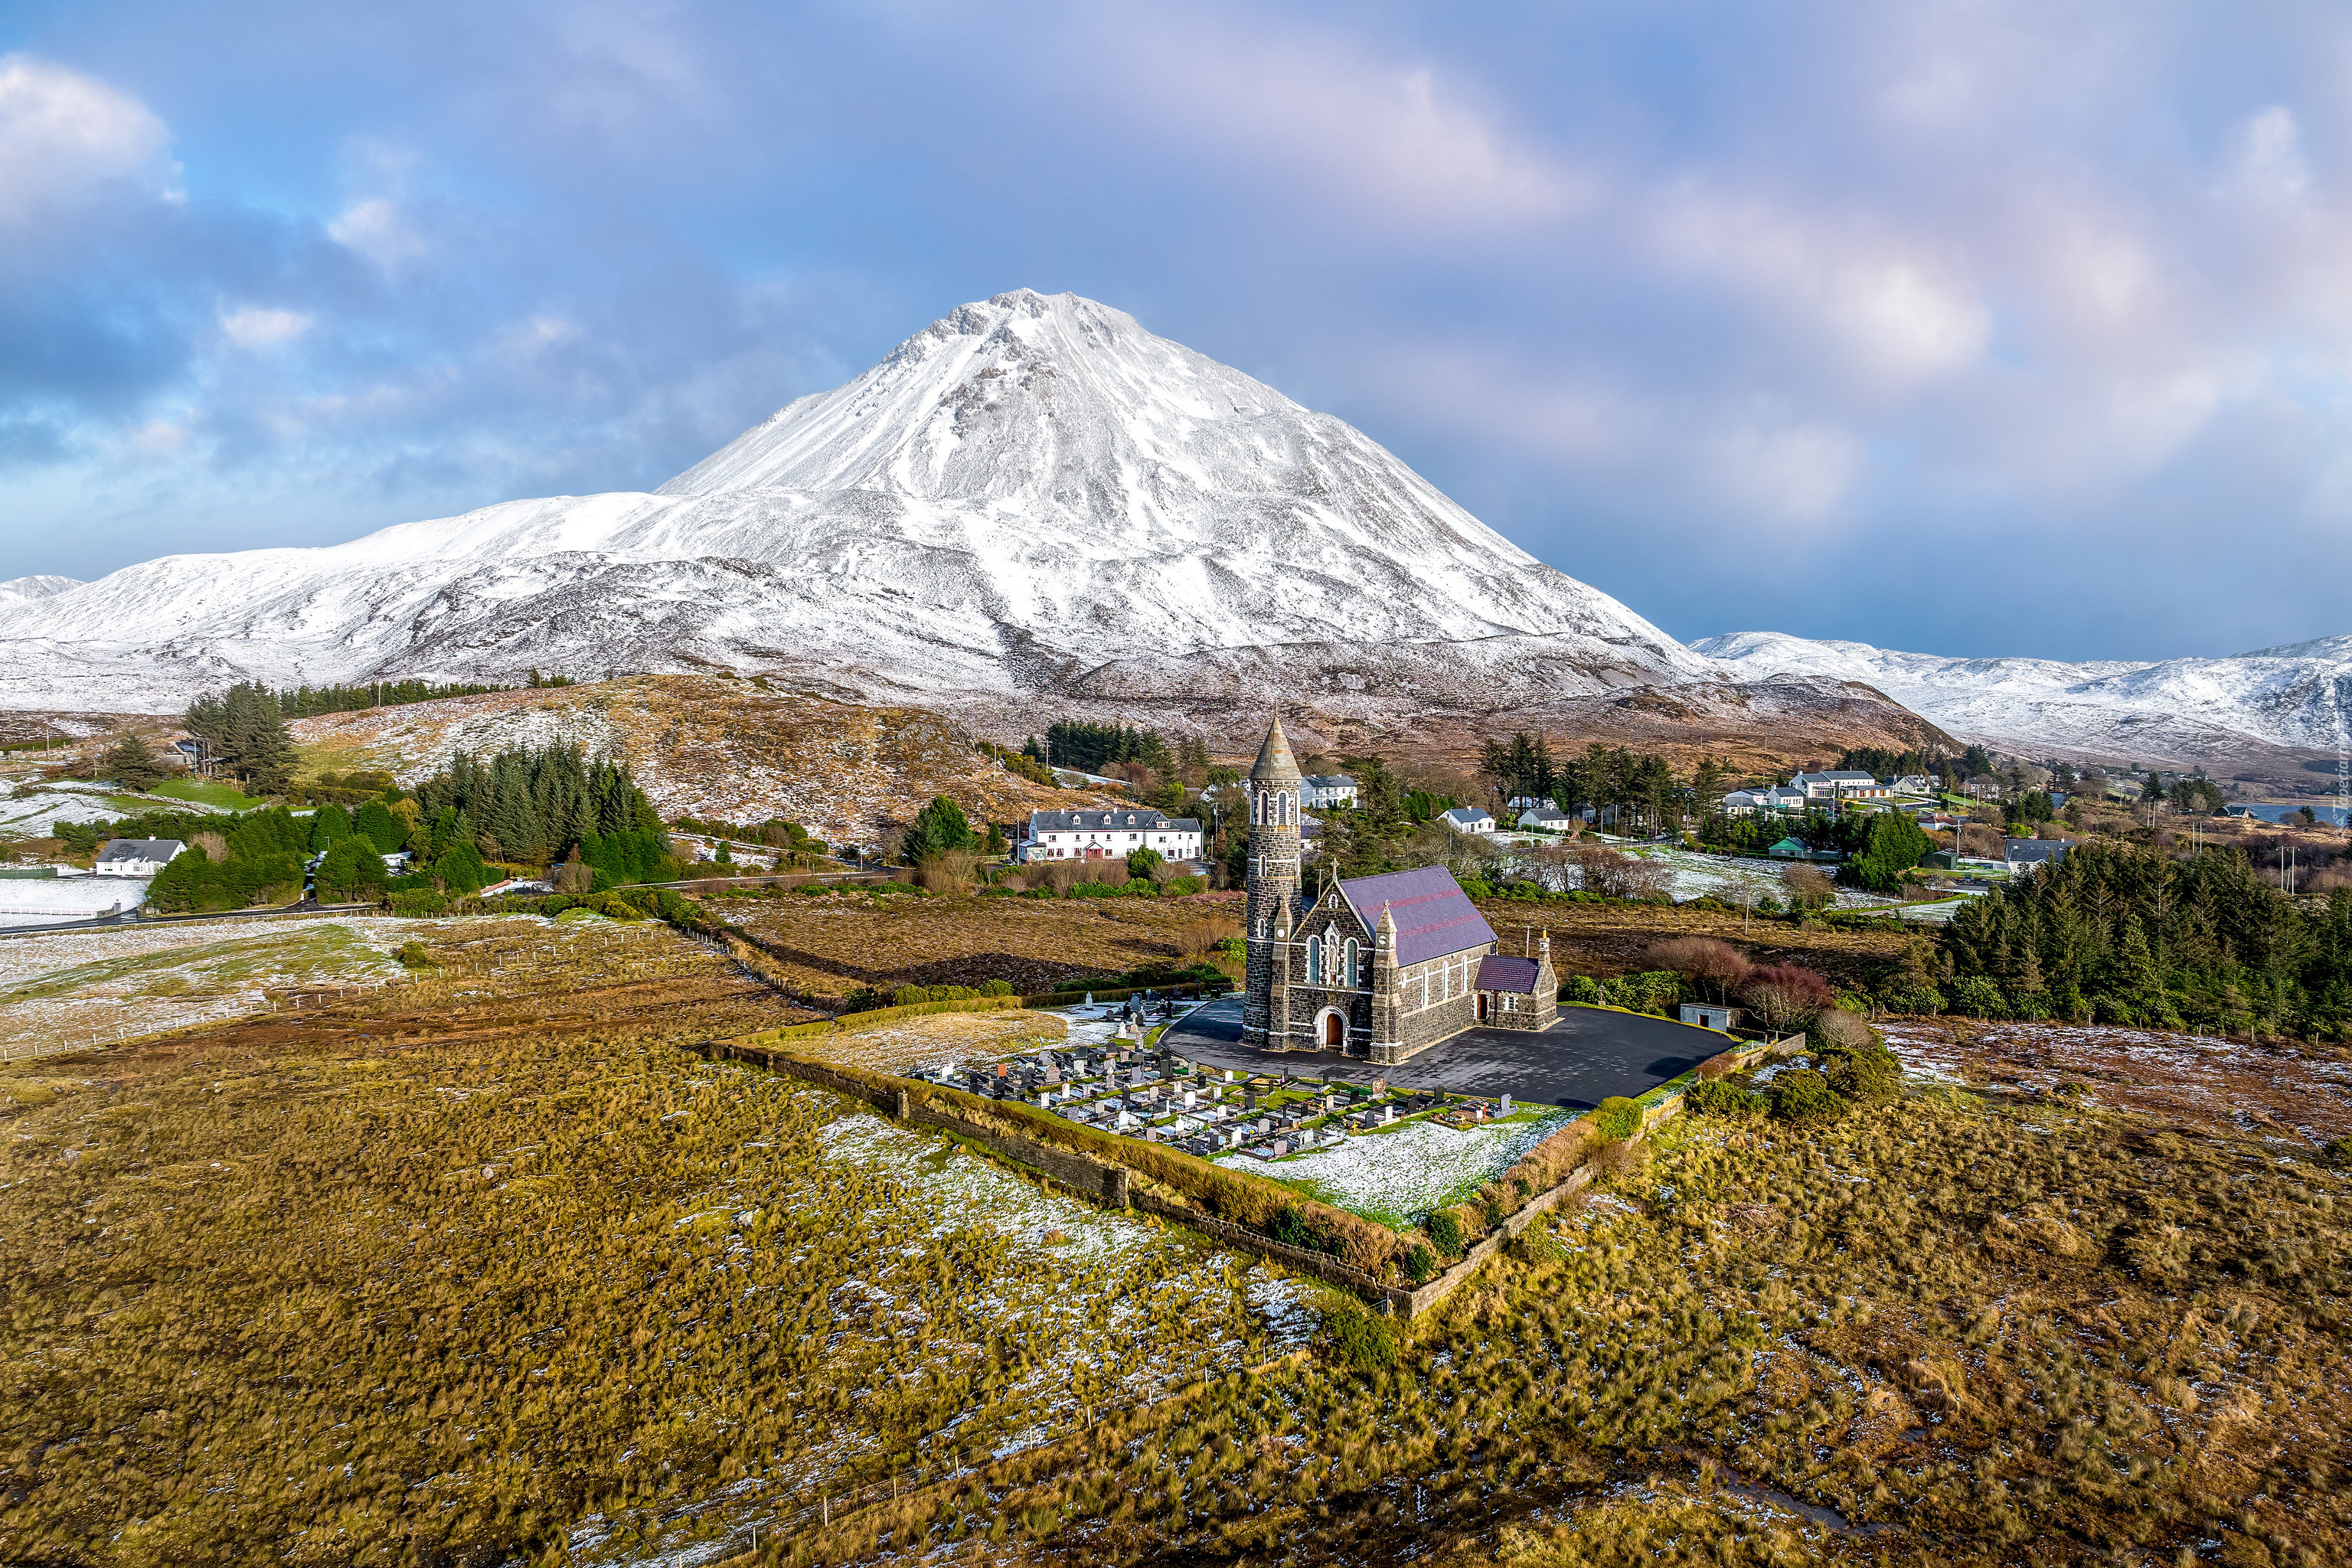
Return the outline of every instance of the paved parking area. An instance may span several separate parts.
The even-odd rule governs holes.
[[[1172,1026],[1161,1040],[1164,1047],[1202,1066],[1361,1082],[1385,1075],[1392,1084],[1496,1096],[1507,1091],[1521,1101],[1586,1109],[1612,1095],[1635,1096],[1684,1072],[1734,1043],[1725,1036],[1664,1019],[1580,1006],[1563,1006],[1553,1028],[1540,1033],[1480,1027],[1442,1042],[1401,1065],[1386,1068],[1331,1052],[1270,1052],[1244,1046],[1241,1039],[1242,1000],[1237,994],[1204,1005]]]

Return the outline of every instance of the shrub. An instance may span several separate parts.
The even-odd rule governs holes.
[[[1339,1364],[1360,1373],[1376,1373],[1393,1366],[1398,1359],[1397,1337],[1390,1320],[1375,1316],[1351,1300],[1336,1306],[1326,1314],[1324,1325],[1330,1354]]]
[[[1777,1033],[1804,1029],[1824,1009],[1834,1005],[1834,994],[1827,979],[1812,970],[1794,966],[1762,966],[1752,971],[1741,987],[1741,998],[1762,1025]]]
[[[1607,994],[1601,983],[1590,976],[1577,975],[1570,978],[1562,987],[1561,1001],[1587,1005],[1604,1005],[1607,1000]]]
[[[1738,1087],[1725,1078],[1703,1078],[1690,1087],[1685,1097],[1686,1104],[1695,1111],[1705,1115],[1728,1117],[1751,1115],[1763,1109],[1763,1099]]]
[[[1694,984],[1721,1000],[1732,994],[1751,971],[1753,965],[1731,945],[1719,940],[1694,937],[1678,937],[1652,944],[1647,960],[1656,967],[1687,975]]]
[[[1782,1072],[1773,1079],[1770,1089],[1771,1113],[1778,1120],[1798,1122],[1832,1120],[1847,1110],[1847,1103],[1832,1087],[1822,1072],[1801,1068]]]
[[[1405,1250],[1401,1260],[1401,1267],[1407,1279],[1415,1286],[1424,1283],[1438,1272],[1438,1259],[1427,1246],[1415,1241]]]
[[[1949,994],[1949,1008],[1951,1012],[1968,1016],[1996,1019],[2007,1016],[2009,1010],[1998,984],[1984,976],[1967,976],[1953,982]]]
[[[1604,1100],[1591,1118],[1601,1138],[1607,1142],[1622,1142],[1636,1137],[1643,1129],[1643,1111],[1636,1100],[1622,1096],[1612,1096]]]
[[[436,967],[422,942],[412,940],[402,944],[396,949],[394,956],[404,966],[414,970]]]
[[[1165,890],[1169,896],[1187,896],[1200,893],[1206,890],[1206,879],[1199,876],[1179,876],[1166,882]]]
[[[1423,1222],[1423,1227],[1437,1250],[1442,1256],[1450,1257],[1458,1254],[1462,1248],[1463,1234],[1459,1219],[1451,1210],[1440,1209],[1428,1214]]]
[[[445,915],[450,909],[450,900],[445,895],[429,888],[404,889],[391,893],[389,899],[391,910],[396,917],[423,918]]]

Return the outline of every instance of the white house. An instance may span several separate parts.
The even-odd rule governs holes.
[[[1856,771],[1830,771],[1816,773],[1799,773],[1792,782],[1811,800],[1866,799],[1886,798],[1893,793],[1892,787],[1878,781],[1871,773]]]
[[[1507,804],[1507,809],[1514,814],[1530,811],[1555,811],[1559,809],[1558,803],[1551,797],[1513,796]]]
[[[1733,791],[1722,797],[1721,805],[1727,816],[1747,816],[1759,812],[1800,812],[1805,809],[1809,797],[1804,790],[1790,784]]]
[[[100,875],[133,877],[152,877],[186,847],[181,840],[110,839],[101,847],[95,863],[95,873]]]
[[[1198,818],[1173,818],[1149,807],[1100,810],[1040,811],[1032,813],[1026,836],[1017,847],[1017,858],[1023,862],[1051,860],[1122,858],[1137,849],[1150,848],[1171,862],[1196,861],[1202,855],[1202,835]]]
[[[1572,832],[1579,825],[1579,818],[1567,813],[1549,808],[1532,808],[1521,812],[1517,819],[1517,826],[1557,833]]]
[[[1496,820],[1490,814],[1474,807],[1454,807],[1444,812],[1439,820],[1453,830],[1467,834],[1492,834],[1496,828]]]
[[[1347,774],[1328,775],[1306,775],[1303,780],[1303,796],[1300,803],[1306,808],[1357,805],[1359,798],[1359,784]]]
[[[1895,779],[1891,786],[1897,794],[1917,795],[1931,795],[1937,793],[1935,784],[1923,774],[1908,774]]]

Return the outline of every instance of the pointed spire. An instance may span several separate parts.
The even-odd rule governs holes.
[[[1376,931],[1376,945],[1381,950],[1393,952],[1396,944],[1397,930],[1391,904],[1384,902],[1381,918]]]
[[[1270,726],[1250,776],[1253,783],[1262,786],[1280,785],[1295,789],[1301,785],[1303,779],[1280,721],[1278,710],[1272,714]]]

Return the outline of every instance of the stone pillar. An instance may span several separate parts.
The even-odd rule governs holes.
[[[1404,1008],[1396,949],[1397,931],[1391,910],[1384,906],[1375,932],[1371,958],[1371,1024],[1367,1054],[1371,1060],[1383,1063],[1395,1061]]]

